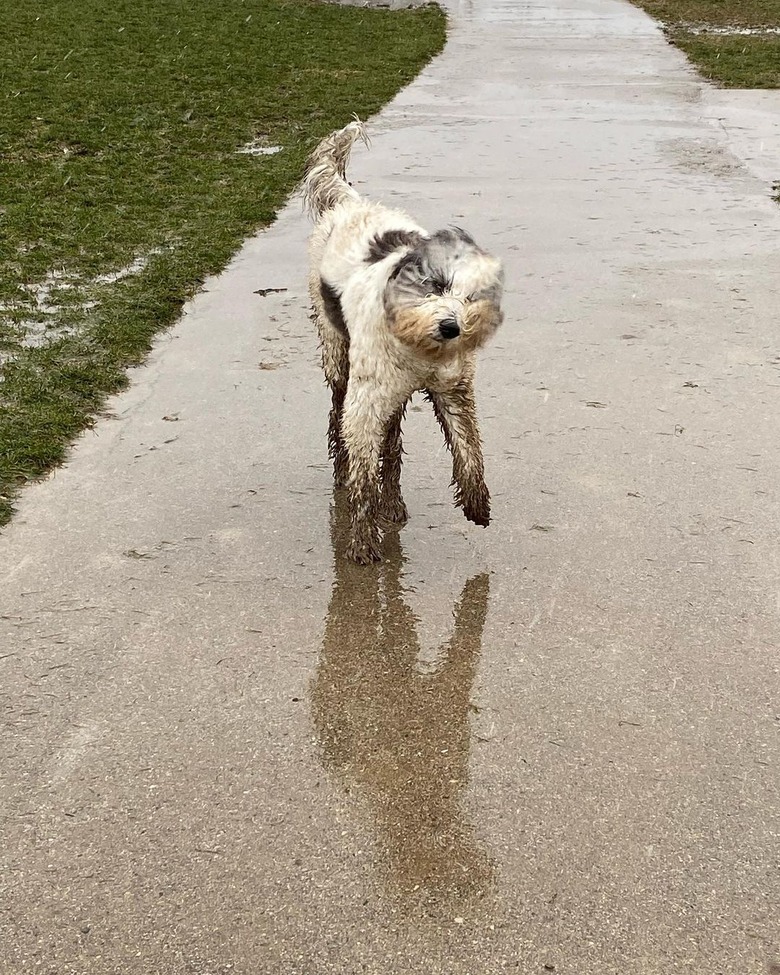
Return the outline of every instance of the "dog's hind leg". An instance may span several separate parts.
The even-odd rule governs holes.
[[[349,337],[338,296],[317,275],[313,275],[310,286],[315,321],[320,341],[323,371],[330,390],[332,403],[328,423],[328,452],[333,464],[335,487],[345,486],[348,476],[348,458],[341,431],[341,421],[349,376]]]
[[[349,484],[352,525],[352,536],[347,554],[355,562],[366,564],[380,559],[380,530],[382,449],[391,420],[400,410],[405,397],[399,399],[397,392],[385,390],[376,378],[355,380],[354,373],[349,381],[342,419],[342,433],[349,459]]]
[[[389,525],[403,526],[408,519],[408,512],[401,493],[400,481],[403,456],[401,430],[406,408],[406,403],[391,416],[386,432],[382,451],[381,466],[382,485],[381,512],[381,519]]]
[[[479,525],[486,526],[490,523],[490,495],[484,479],[484,467],[481,444],[476,415],[476,407],[472,381],[466,380],[449,390],[440,392],[427,390],[426,395],[433,405],[434,412],[444,434],[445,440],[452,454],[453,468],[453,485],[455,489],[455,504],[461,507],[466,518]]]
[[[342,419],[349,378],[348,342],[337,334],[332,334],[327,349],[323,342],[323,366],[331,394],[332,403],[328,423],[328,443],[329,455],[333,463],[334,482],[337,487],[346,486],[348,475],[348,457],[342,434]]]

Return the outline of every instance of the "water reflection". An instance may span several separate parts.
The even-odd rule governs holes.
[[[489,575],[479,575],[466,582],[454,609],[454,627],[451,638],[441,648],[433,673],[421,673],[418,667],[419,644],[415,617],[405,601],[401,578],[404,560],[397,534],[385,538],[386,561],[377,566],[357,567],[343,558],[348,518],[338,498],[331,511],[331,530],[335,563],[335,576],[320,660],[312,691],[313,716],[326,767],[338,774],[345,788],[370,804],[376,825],[380,849],[390,887],[408,901],[479,897],[489,888],[494,866],[463,813],[462,800],[467,786],[470,737],[470,698],[478,661],[488,603]]]

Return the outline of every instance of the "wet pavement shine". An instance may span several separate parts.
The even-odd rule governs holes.
[[[363,192],[410,209],[429,228],[459,222],[507,262],[507,321],[479,364],[478,397],[495,521],[487,531],[467,524],[450,503],[448,460],[433,419],[422,400],[408,414],[404,490],[412,521],[386,543],[386,562],[363,570],[343,560],[344,508],[332,492],[326,454],[326,401],[306,299],[305,220],[296,200],[193,300],[104,420],[82,438],[65,468],[24,494],[18,516],[0,539],[0,832],[0,971],[5,975],[251,975],[559,973],[563,975],[748,975],[766,971],[780,952],[779,486],[780,345],[777,329],[780,216],[765,178],[739,155],[690,68],[643,13],[614,0],[465,1],[455,7],[447,50],[372,123],[373,151],[356,151],[352,175]]]

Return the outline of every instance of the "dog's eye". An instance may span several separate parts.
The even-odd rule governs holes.
[[[439,279],[426,278],[423,283],[427,285],[429,289],[429,293],[435,296],[442,296],[448,288],[449,284]]]

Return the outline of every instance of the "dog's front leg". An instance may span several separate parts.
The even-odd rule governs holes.
[[[397,395],[389,395],[376,379],[355,379],[351,377],[348,385],[342,420],[342,436],[348,454],[349,472],[348,484],[351,509],[352,535],[347,554],[353,561],[363,565],[381,559],[379,519],[381,496],[381,451],[389,421],[398,407]]]
[[[473,384],[469,381],[464,381],[451,389],[443,392],[426,391],[452,454],[453,466],[453,485],[455,489],[455,504],[461,507],[466,518],[478,525],[487,526],[490,522],[490,494],[484,479],[484,467],[480,437],[477,422]]]

